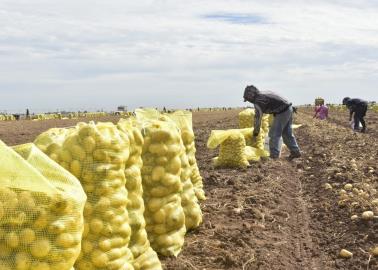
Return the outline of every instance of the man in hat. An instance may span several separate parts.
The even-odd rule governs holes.
[[[261,123],[263,114],[273,114],[274,119],[269,131],[269,138],[270,158],[275,159],[279,158],[281,150],[281,136],[283,141],[290,151],[289,159],[300,158],[301,153],[292,129],[293,115],[293,105],[283,98],[273,93],[262,93],[254,85],[250,85],[245,88],[244,95],[244,102],[248,101],[254,104],[255,110],[255,119],[253,135],[253,139],[255,141],[260,131]]]
[[[346,105],[350,112],[349,122],[350,121],[352,121],[352,117],[354,113],[354,130],[359,130],[359,126],[361,122],[362,127],[361,131],[362,133],[366,132],[366,124],[364,118],[366,116],[367,108],[368,110],[368,105],[367,101],[360,99],[356,98],[352,99],[349,97],[345,97],[343,100],[343,105]]]

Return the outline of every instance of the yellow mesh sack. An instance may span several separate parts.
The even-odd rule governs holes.
[[[206,200],[205,193],[203,187],[203,180],[200,173],[196,159],[195,134],[194,134],[192,124],[192,113],[187,111],[178,111],[169,115],[172,120],[176,122],[181,131],[181,135],[185,148],[189,163],[191,167],[191,181],[194,187],[195,193],[199,200]]]
[[[161,115],[160,112],[155,109],[151,108],[147,108],[143,109],[136,109],[135,111],[136,119],[143,122],[143,121],[150,120],[158,120]]]
[[[183,247],[186,230],[185,223],[185,215],[181,203],[181,194],[183,190],[180,176],[181,174],[181,161],[180,156],[182,149],[180,143],[181,138],[178,130],[176,126],[169,122],[154,120],[144,122],[143,133],[144,141],[142,157],[143,159],[142,178],[143,188],[143,195],[146,207],[145,212],[146,228],[151,245],[156,252],[166,256],[177,256]]]
[[[183,188],[183,192],[181,194],[181,204],[183,208],[185,216],[185,225],[187,230],[194,229],[198,227],[202,222],[202,212],[196,195],[195,190],[191,181],[191,174],[192,170],[189,162],[187,154],[186,154],[184,145],[182,143],[182,153],[180,154],[181,164],[181,174],[180,176]]]
[[[245,151],[246,145],[244,137],[240,130],[213,130],[208,140],[207,144],[208,148],[213,149],[220,145],[219,155],[220,156],[214,159],[214,165],[217,167],[246,167],[250,164],[247,159]]]
[[[254,109],[249,108],[244,110],[239,113],[239,127],[240,129],[249,128],[253,127],[254,123],[255,111]]]
[[[145,206],[144,208],[141,168],[143,167],[143,161],[141,156],[144,142],[140,129],[136,127],[133,120],[131,118],[127,119],[121,119],[117,125],[119,129],[128,135],[130,142],[130,156],[126,163],[125,171],[126,181],[126,186],[128,193],[129,202],[127,207],[130,219],[131,235],[129,246],[133,254],[134,258],[133,265],[136,270],[161,270],[162,268],[161,264],[156,252],[150,247],[150,243],[147,236],[146,227],[144,216]]]
[[[255,110],[250,108],[244,110],[239,113],[239,127],[240,129],[251,128],[254,126],[255,118]],[[262,118],[261,129],[266,133],[268,133],[270,124],[273,120],[273,115],[269,114],[264,114]]]
[[[245,139],[247,147],[246,149],[247,157],[248,160],[259,161],[261,157],[267,157],[269,156],[269,152],[265,149],[265,143],[266,133],[262,130],[256,138],[256,141],[252,144],[253,128],[246,128],[248,129],[243,129],[239,131],[243,134],[243,135]]]
[[[56,154],[61,147],[64,142],[66,137],[75,129],[72,128],[52,128],[36,136],[38,137],[34,140],[34,144],[47,155],[52,159],[55,161],[58,161],[58,157],[57,154]],[[69,164],[67,163],[62,163],[63,167],[67,169],[69,168]]]
[[[194,134],[192,128],[192,117],[191,113],[186,113],[183,111],[178,111],[172,114],[160,114],[152,109],[141,114],[137,111],[137,117],[149,121],[156,119],[156,117],[162,121],[169,122],[172,126],[172,128],[178,128],[181,136],[179,144],[182,149],[180,154],[181,166],[181,172],[180,177],[183,188],[183,192],[181,194],[181,204],[183,208],[185,216],[185,224],[187,230],[197,228],[202,221],[202,213],[194,189],[191,179],[192,171],[192,166],[190,166],[185,146],[183,142],[183,138],[191,140],[191,147],[194,147],[195,152],[194,139]],[[202,187],[202,177],[201,182],[197,180],[197,185]],[[188,148],[189,150],[189,145],[187,143]]]
[[[270,120],[272,116],[273,118],[273,115],[271,114],[264,114],[262,118],[261,129],[265,134],[268,134],[270,125],[271,125]]]
[[[83,217],[82,213],[86,198],[85,194],[76,178],[74,177],[36,148],[33,144],[16,146],[13,150],[0,141],[0,180],[1,184],[0,191],[0,269],[9,270],[35,269],[44,270],[67,270],[71,269],[80,252],[80,245],[83,229]]]
[[[127,209],[128,197],[126,188],[125,165],[129,157],[129,148],[130,144],[128,136],[124,133],[119,131],[113,123],[91,123],[81,123],[66,137],[61,147],[56,149],[55,153],[58,158],[58,163],[68,167],[69,171],[79,179],[87,195],[88,199],[84,209],[84,229],[81,253],[75,265],[75,270],[102,270],[106,269],[123,270],[134,269],[131,263],[133,259],[132,253],[128,247],[131,231]]]

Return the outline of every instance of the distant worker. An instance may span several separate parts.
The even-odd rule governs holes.
[[[255,110],[255,119],[253,135],[253,141],[255,141],[260,132],[262,118],[263,114],[273,114],[274,119],[269,131],[269,138],[270,158],[275,159],[280,158],[281,146],[281,136],[283,141],[290,151],[289,159],[299,158],[301,155],[300,149],[298,145],[292,129],[293,117],[293,105],[283,98],[273,93],[261,93],[255,86],[251,85],[245,88],[244,95],[244,102],[248,101],[254,104]]]
[[[26,110],[26,119],[30,119],[30,113],[28,107]]]
[[[319,105],[321,106],[316,106],[315,109],[315,113],[313,117],[314,118],[321,119],[319,120],[324,120],[328,118],[328,111],[329,111],[327,106],[323,104]]]
[[[362,131],[362,133],[366,132],[366,124],[364,118],[366,116],[367,108],[368,110],[368,105],[367,101],[360,99],[356,98],[352,99],[349,97],[345,97],[342,102],[343,102],[343,105],[346,105],[350,112],[349,122],[350,121],[352,121],[352,117],[354,113],[354,129],[355,131],[359,130],[360,122],[362,125],[361,133]]]

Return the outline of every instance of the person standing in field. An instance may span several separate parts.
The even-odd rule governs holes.
[[[285,99],[273,93],[262,93],[254,85],[250,85],[245,88],[244,95],[244,102],[248,101],[254,105],[255,109],[255,117],[253,135],[253,140],[255,141],[260,132],[262,118],[263,114],[273,114],[274,118],[269,131],[269,139],[270,158],[275,159],[280,158],[281,146],[281,136],[283,141],[290,151],[289,159],[299,158],[301,155],[300,149],[298,145],[292,129],[293,117],[293,110],[292,103],[290,103]]]
[[[328,118],[328,107],[323,104],[320,104],[322,105],[316,107],[315,112],[315,114],[313,118],[318,118],[316,119],[324,120]]]
[[[362,133],[366,132],[366,123],[364,119],[366,115],[368,107],[368,102],[364,100],[358,98],[354,98],[352,99],[349,97],[345,97],[342,102],[344,106],[345,104],[348,109],[349,109],[350,113],[349,121],[352,121],[353,113],[354,115],[354,129],[355,131],[359,130],[360,122],[362,125],[361,133],[362,131]]]

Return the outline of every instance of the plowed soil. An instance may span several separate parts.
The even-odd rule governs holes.
[[[211,159],[217,155],[217,151],[206,149],[206,143],[211,131],[217,129],[237,128],[237,111],[215,112],[200,112],[194,114],[194,125],[197,147],[197,160],[203,177],[207,199],[202,205],[204,221],[199,228],[187,234],[185,247],[177,258],[162,258],[164,269],[177,270],[201,269],[205,270],[238,269],[248,270],[257,269],[307,270],[339,269],[355,270],[360,269],[378,269],[378,261],[368,251],[378,243],[378,219],[364,221],[358,218],[352,221],[350,217],[356,213],[359,217],[364,210],[373,210],[378,215],[376,206],[356,199],[356,205],[352,199],[346,203],[340,203],[339,192],[347,182],[358,188],[368,185],[371,192],[367,201],[371,201],[378,196],[372,189],[377,189],[378,171],[378,147],[375,133],[362,134],[353,132],[341,119],[348,119],[347,113],[339,113],[339,120],[321,121],[313,119],[310,111],[302,110],[296,117],[296,122],[304,125],[295,131],[300,146],[303,152],[303,157],[291,162],[285,159],[288,154],[284,150],[281,159],[252,163],[248,169],[214,169]],[[51,127],[60,126],[73,126],[77,120],[50,120],[40,122],[22,121],[7,123],[0,123],[0,139],[11,145],[32,141],[41,132]],[[352,259],[343,259],[339,257],[339,251],[344,248],[354,253]],[[117,117],[97,120],[117,121]],[[331,185],[333,189],[325,189],[326,182]]]

